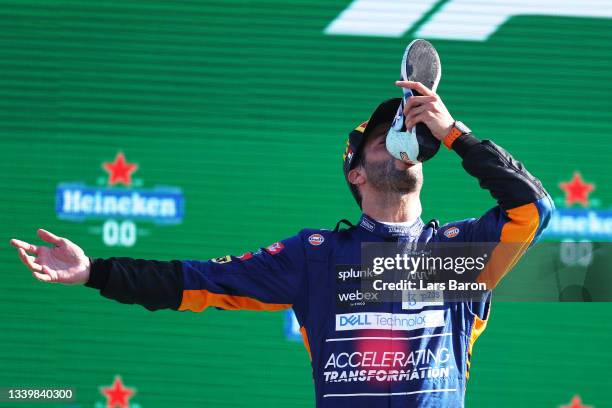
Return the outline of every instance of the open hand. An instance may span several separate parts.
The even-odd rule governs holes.
[[[38,246],[16,239],[11,239],[9,243],[17,248],[19,257],[26,266],[31,270],[34,277],[40,281],[52,283],[77,284],[82,284],[88,281],[90,269],[90,263],[89,259],[81,248],[66,238],[59,237],[43,229],[38,229],[37,234],[43,240],[54,245],[53,247],[43,246]],[[34,254],[35,256],[28,255],[28,252]]]
[[[406,129],[410,129],[420,122],[425,124],[430,130],[434,137],[441,141],[448,135],[452,128],[454,120],[438,95],[419,82],[407,81],[396,81],[395,84],[400,87],[407,88],[417,91],[422,96],[411,96],[405,106],[404,111]]]

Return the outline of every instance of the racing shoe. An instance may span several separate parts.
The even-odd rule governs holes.
[[[411,129],[405,129],[403,110],[410,96],[416,96],[420,95],[417,91],[403,88],[403,97],[387,136],[386,142],[387,150],[396,158],[410,164],[426,161],[435,155],[441,144],[439,140],[434,137],[428,127],[422,123],[418,123]],[[441,63],[437,52],[431,43],[422,39],[416,39],[409,44],[404,53],[401,65],[401,80],[419,82],[435,92],[438,86],[441,76]]]

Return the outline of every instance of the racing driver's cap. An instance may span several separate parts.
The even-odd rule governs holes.
[[[365,143],[370,133],[378,124],[388,122],[390,125],[394,118],[398,108],[401,102],[401,98],[391,98],[381,103],[374,111],[368,121],[362,123],[349,133],[349,137],[346,143],[346,148],[343,157],[343,170],[345,178],[354,197],[361,208],[361,200],[359,195],[357,186],[350,183],[348,179],[348,173],[360,160]]]

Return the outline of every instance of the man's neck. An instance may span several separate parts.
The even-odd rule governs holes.
[[[422,210],[419,194],[417,191],[416,193],[407,194],[393,197],[386,196],[372,197],[372,199],[364,199],[362,206],[363,212],[375,220],[381,222],[411,222],[420,217]]]

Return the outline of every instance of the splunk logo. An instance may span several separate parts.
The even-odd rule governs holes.
[[[359,266],[356,267],[340,266],[339,265],[337,273],[337,280],[342,282],[351,281],[358,281],[362,279],[373,278],[375,277],[371,269],[359,269]]]
[[[388,330],[412,330],[433,327],[445,326],[444,310],[428,310],[419,313],[403,314],[369,312],[338,314],[336,316],[336,331],[360,330],[365,329]]]

